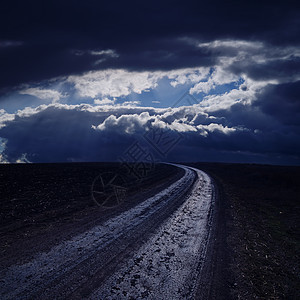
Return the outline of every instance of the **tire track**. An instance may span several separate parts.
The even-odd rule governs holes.
[[[190,189],[195,179],[195,172],[184,166],[185,175],[179,180],[163,191],[139,204],[135,207],[80,235],[53,248],[48,253],[41,253],[31,261],[22,265],[14,265],[0,271],[0,293],[1,299],[24,299],[41,298],[45,299],[66,298],[73,294],[72,298],[80,297],[91,292],[89,285],[94,289],[99,283],[95,285],[92,278],[109,277],[115,270],[116,264],[130,258],[130,253],[142,245],[149,234],[182,204],[184,197]]]
[[[160,226],[154,235],[135,252],[132,259],[126,261],[119,267],[118,271],[105,281],[94,293],[89,296],[89,299],[194,299],[202,279],[206,275],[201,273],[206,257],[206,251],[212,224],[211,213],[214,204],[213,193],[213,186],[210,177],[203,172],[196,169],[192,169],[197,172],[198,178],[190,195],[186,201]]]

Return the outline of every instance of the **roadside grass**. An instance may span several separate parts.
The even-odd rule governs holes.
[[[200,163],[195,165],[211,174],[217,181],[223,190],[228,212],[226,224],[228,231],[227,242],[230,255],[230,267],[234,275],[235,283],[231,285],[231,294],[234,299],[300,299],[300,234],[299,230],[300,220],[300,168],[294,167],[236,164],[216,164]]]

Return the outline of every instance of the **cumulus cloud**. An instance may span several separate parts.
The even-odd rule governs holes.
[[[5,111],[4,109],[0,109],[0,130],[1,128],[1,127],[5,126],[4,124],[6,123],[4,122],[11,121],[15,118],[15,115],[14,114],[10,114]]]
[[[201,82],[197,83],[194,87],[190,89],[190,93],[193,94],[199,93],[203,92],[207,94],[207,93],[215,87],[213,80],[210,80],[206,82]]]
[[[102,98],[104,99],[94,99],[94,104],[99,105],[113,105],[115,102],[115,100],[113,100],[106,98]]]
[[[175,69],[167,71],[134,71],[123,69],[108,69],[88,72],[81,75],[69,76],[67,82],[73,84],[76,91],[82,97],[122,97],[127,96],[133,93],[139,94],[156,88],[161,79],[165,78],[169,79],[170,85],[175,88],[181,85],[193,85],[188,91],[192,94],[197,94],[202,93],[206,94],[213,93],[217,87],[229,84],[241,85],[243,81],[250,80],[265,84],[272,83],[281,83],[299,80],[300,52],[296,47],[271,47],[267,44],[260,41],[230,40],[217,40],[210,42],[200,43],[195,40],[193,43],[194,47],[204,49],[214,58],[214,62],[210,66]],[[191,44],[191,40],[185,40],[186,42]],[[104,50],[98,53],[102,55]]]
[[[210,133],[217,131],[221,132],[225,134],[229,134],[237,130],[241,130],[241,128],[230,128],[221,124],[213,123],[217,118],[212,118],[199,107],[193,106],[195,107],[186,107],[174,108],[158,111],[154,115],[150,115],[149,112],[144,112],[137,114],[123,115],[117,118],[115,115],[111,115],[105,119],[102,123],[97,126],[93,126],[93,129],[101,131],[105,130],[122,132],[128,134],[134,134],[139,132],[148,131],[154,128],[166,129],[176,131],[181,133],[192,132],[197,133],[200,135],[206,136]],[[201,122],[205,124],[200,124]]]
[[[132,134],[138,130],[144,127],[146,123],[148,123],[151,118],[148,112],[143,112],[140,114],[123,115],[117,118],[115,115],[111,115],[107,118],[104,120],[105,121],[96,127],[95,125],[93,128],[101,131],[108,130],[120,130],[125,133]]]
[[[205,136],[207,136],[208,132],[211,132],[218,131],[225,134],[229,134],[234,132],[238,130],[242,130],[242,129],[238,127],[234,128],[230,128],[226,126],[221,125],[223,124],[210,123],[209,125],[198,125],[197,128],[198,129],[202,131],[204,130],[205,132]]]
[[[128,146],[135,138],[140,138],[146,132],[155,128],[182,133],[192,133],[203,137],[213,133],[218,129],[220,133],[223,129],[224,134],[228,134],[226,126],[220,125],[198,127],[202,117],[209,125],[212,119],[198,107],[194,109],[189,107],[158,109],[138,107],[110,106],[104,106],[51,104],[41,106],[37,108],[27,108],[16,113],[13,119],[4,121],[0,134],[6,141],[5,148],[2,154],[9,162],[44,161],[67,161],[71,157],[78,160],[117,159],[117,155],[120,151],[120,145]],[[30,136],[27,136],[28,129],[32,127]],[[37,123],[38,119],[43,121]],[[38,126],[31,126],[38,123]]]
[[[117,97],[126,96],[132,93],[140,94],[149,90],[157,87],[159,80],[165,77],[171,80],[170,84],[174,87],[185,84],[197,82],[206,78],[209,72],[210,68],[188,68],[184,69],[174,70],[169,72],[161,71],[144,71],[142,72],[130,71],[123,69],[111,69],[100,71],[94,71],[81,75],[68,77],[67,82],[73,84],[78,93],[82,97],[90,97],[94,98],[99,96],[106,97]]]
[[[273,161],[280,161],[280,157],[285,157],[286,161],[299,162],[300,145],[299,130],[299,83],[300,51],[294,46],[281,45],[274,47],[263,41],[223,39],[200,42],[196,39],[183,39],[186,48],[180,49],[186,54],[201,55],[213,58],[209,63],[201,66],[176,68],[166,71],[165,69],[121,68],[117,67],[91,71],[54,80],[72,92],[77,102],[89,100],[92,104],[78,104],[74,105],[57,103],[63,96],[62,92],[52,88],[48,81],[47,89],[32,87],[22,90],[19,94],[28,94],[43,100],[51,100],[52,103],[18,110],[13,114],[0,109],[0,136],[7,140],[1,159],[15,162],[19,160],[24,161],[24,152],[28,161],[65,161],[70,159],[81,160],[113,160],[117,158],[121,145],[125,148],[134,140],[154,128],[183,134],[185,142],[177,147],[190,159],[199,160],[198,152],[206,153],[210,151],[220,158],[225,152],[228,158],[243,153],[243,157],[272,157]],[[142,93],[158,88],[161,83],[169,82],[170,89],[182,91],[186,86],[190,94],[197,94],[197,100],[187,106],[160,109],[143,106]],[[78,56],[93,56],[93,60],[117,57],[116,51],[109,50],[87,50]],[[162,50],[142,53],[151,60],[157,51],[168,61],[176,57],[176,53],[167,51],[163,43]],[[152,103],[159,103],[154,90]],[[180,155],[177,150],[171,158],[180,159]],[[226,85],[231,87],[226,91]]]
[[[111,69],[113,70],[109,70],[90,72],[85,74],[81,76],[71,76],[68,78],[68,82],[73,83],[80,96],[85,97],[90,97],[94,98],[98,96],[104,96],[117,97],[129,95],[132,92],[140,94],[143,91],[157,86],[157,82],[160,77],[158,74],[145,72],[129,72],[125,70],[115,70]]]
[[[193,44],[193,47],[203,49],[214,57],[214,63],[209,66],[177,69],[166,71],[154,71],[150,70],[136,71],[118,68],[92,71],[81,74],[56,79],[62,86],[66,86],[80,98],[93,98],[96,105],[112,105],[115,99],[154,90],[160,85],[163,79],[168,79],[171,88],[177,88],[181,86],[189,86],[189,93],[194,95],[205,94],[203,103],[207,106],[211,103],[216,104],[220,99],[217,88],[222,86],[237,85],[234,89],[248,91],[255,88],[259,89],[270,84],[278,84],[286,82],[294,82],[300,79],[299,71],[300,63],[300,51],[295,47],[273,47],[260,41],[230,40],[217,40],[205,43],[194,40],[182,39],[187,43]],[[31,87],[19,92],[23,94],[28,94],[45,100],[50,98],[54,102],[59,101],[63,96],[61,92],[54,89],[44,89]],[[113,49],[95,51],[87,50],[92,56],[105,56],[116,57],[116,53]],[[229,104],[229,98],[233,96],[233,93],[222,98],[223,106]],[[244,99],[247,93],[240,96]],[[130,105],[139,105],[136,102]],[[214,92],[218,95],[213,96]]]
[[[181,85],[192,83],[197,83],[207,78],[211,69],[208,67],[202,67],[200,68],[191,68],[175,70],[170,71],[167,73],[165,73],[167,77],[171,80],[170,84],[174,87]]]
[[[299,80],[300,58],[300,52],[299,47],[286,45],[274,47],[264,42],[260,41],[232,40],[217,40],[203,43],[196,40],[189,39],[188,42],[210,53],[216,57],[215,71],[210,77],[207,84],[201,84],[194,86],[191,90],[192,93],[202,92],[207,92],[216,85],[229,83],[237,80],[241,77],[247,77],[256,81],[275,81],[281,83]]]
[[[21,94],[30,95],[38,98],[42,100],[52,100],[53,103],[55,103],[59,101],[63,96],[59,91],[55,90],[48,89],[34,88],[27,88],[29,89],[25,89],[18,92]]]
[[[212,158],[210,153],[214,153],[216,160],[232,160],[236,157],[242,157],[254,161],[260,157],[269,157],[271,162],[298,162],[299,158],[300,143],[295,142],[299,134],[291,124],[285,124],[284,119],[280,122],[274,122],[270,113],[273,108],[269,109],[263,105],[264,99],[270,94],[258,93],[255,106],[246,101],[233,104],[228,108],[211,111],[199,104],[185,107],[157,109],[153,108],[104,105],[91,105],[85,104],[77,105],[57,104],[42,105],[37,108],[28,108],[17,112],[12,119],[6,119],[0,131],[0,136],[6,140],[5,148],[1,155],[6,161],[15,162],[23,157],[26,152],[26,159],[31,162],[42,161],[46,162],[75,160],[80,161],[103,161],[116,160],[136,140],[142,140],[145,133],[155,129],[182,134],[184,141],[176,146],[174,152],[170,153],[169,159],[201,160],[202,155]],[[293,87],[293,95],[297,94],[297,88]],[[289,90],[287,86],[286,91],[281,97],[285,97]],[[151,145],[146,145],[151,152]],[[291,132],[287,136],[286,131]]]

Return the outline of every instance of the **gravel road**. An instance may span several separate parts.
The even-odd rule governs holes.
[[[185,171],[184,176],[161,192],[130,209],[83,233],[57,245],[47,252],[39,253],[29,262],[19,265],[12,265],[0,271],[0,299],[7,299],[147,299],[194,299],[203,293],[201,288],[208,280],[210,273],[206,271],[209,260],[208,250],[214,226],[214,215],[215,199],[214,186],[209,176],[200,170],[180,165],[176,165]]]

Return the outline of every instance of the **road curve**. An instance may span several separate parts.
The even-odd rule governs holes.
[[[212,212],[214,208],[214,187],[209,176],[200,170],[180,165],[176,165],[186,170],[184,176],[166,189],[130,209],[94,228],[54,247],[48,252],[40,253],[29,262],[21,265],[13,265],[0,271],[0,299],[51,299],[55,298],[84,299],[187,299],[194,299],[199,290],[203,276],[203,269],[212,226]]]

